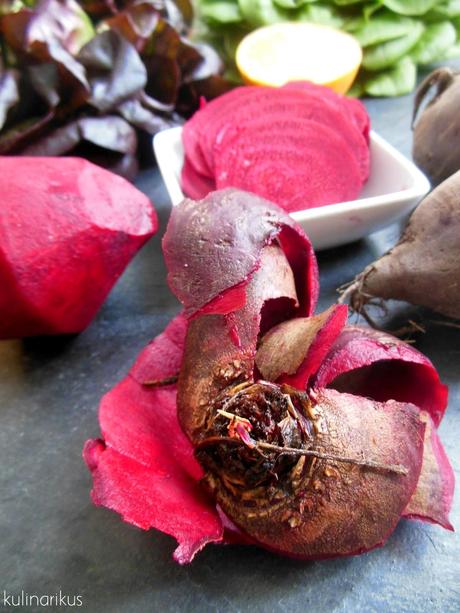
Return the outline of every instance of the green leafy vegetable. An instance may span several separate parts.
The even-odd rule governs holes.
[[[400,16],[387,12],[378,15],[371,20],[362,19],[360,25],[355,29],[353,29],[353,34],[357,39],[362,47],[379,44],[408,34],[414,26],[415,21],[409,18],[400,17]]]
[[[393,40],[387,41],[379,45],[366,48],[365,50],[362,64],[365,69],[374,71],[389,68],[396,62],[411,50],[422,35],[425,27],[419,22],[415,22],[413,27],[405,35]]]
[[[394,12],[398,14],[412,16],[424,15],[426,13],[438,3],[438,0],[381,0],[382,4]]]
[[[416,67],[414,63],[409,57],[405,57],[389,70],[383,71],[376,76],[368,78],[364,87],[364,92],[373,96],[398,96],[406,94],[410,92],[414,89],[416,82]]]
[[[352,93],[357,94],[364,93],[381,96],[390,96],[408,92],[415,85],[417,66],[424,65],[460,56],[460,0],[203,0],[196,0],[202,22],[208,25],[208,30],[203,33],[216,47],[226,60],[227,74],[237,75],[234,59],[236,47],[244,35],[256,27],[282,21],[308,21],[339,28],[355,36],[363,48],[363,64]]]
[[[420,38],[416,45],[411,52],[411,57],[416,63],[424,65],[429,64],[444,58],[444,54],[451,48],[456,41],[457,34],[454,26],[448,21],[430,24]]]

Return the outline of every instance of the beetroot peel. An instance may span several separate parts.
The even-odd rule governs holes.
[[[93,500],[120,512],[126,520],[145,528],[153,526],[175,536],[180,544],[175,556],[180,563],[188,562],[208,542],[251,542],[293,557],[312,559],[360,553],[383,544],[402,516],[421,518],[447,526],[453,484],[451,469],[434,429],[414,403],[408,390],[404,399],[363,397],[360,393],[360,378],[341,380],[353,370],[345,361],[347,329],[342,315],[344,307],[332,308],[316,325],[312,341],[298,361],[306,374],[302,387],[260,379],[256,367],[260,331],[269,335],[273,326],[282,326],[281,314],[293,321],[311,308],[312,298],[306,295],[306,287],[316,288],[316,269],[305,238],[295,244],[308,258],[284,249],[279,234],[267,232],[263,241],[257,233],[249,241],[251,258],[244,259],[237,275],[231,257],[219,262],[222,285],[227,278],[231,290],[237,283],[245,283],[244,303],[228,312],[203,313],[201,309],[226,289],[187,283],[180,296],[191,318],[179,317],[144,350],[128,377],[103,399],[99,414],[105,443],[88,443],[85,456],[94,478]],[[229,195],[216,193],[193,207],[187,202],[174,210],[165,238],[170,276],[177,285],[184,262],[182,228],[193,227],[193,216],[222,218],[218,200]],[[214,265],[222,244],[207,240],[212,223],[195,226],[195,241],[203,240],[199,253],[191,251],[188,262],[191,276]],[[390,336],[384,342],[366,334],[366,369],[391,361]],[[405,365],[408,373],[422,362],[427,371],[435,369],[409,345],[403,350],[395,339],[400,356],[393,363]],[[245,215],[250,216],[251,196],[233,191],[232,196],[239,204],[240,234],[245,230]],[[311,265],[309,285],[301,282],[291,262]],[[142,383],[167,379],[179,371],[179,383],[150,388]],[[442,389],[435,375],[427,382],[427,388]],[[239,257],[240,235],[228,251]],[[444,397],[432,391],[432,402]],[[160,512],[148,503],[154,498]],[[356,340],[360,334],[354,329],[350,333]],[[315,364],[312,373],[304,362]],[[441,416],[443,408],[431,412]],[[141,471],[148,466],[148,478]],[[164,489],[165,473],[169,483]]]

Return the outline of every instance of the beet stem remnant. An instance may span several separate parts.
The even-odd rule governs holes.
[[[252,441],[253,448],[257,450],[264,450],[277,452],[284,454],[312,457],[329,461],[347,463],[403,475],[408,475],[408,470],[405,466],[398,464],[383,464],[372,460],[355,458],[325,453],[310,449],[301,449],[290,447],[276,445],[260,441]],[[200,449],[218,444],[243,445],[247,445],[245,440],[234,437],[222,437],[214,436],[203,440],[196,447]],[[219,414],[235,422],[243,422],[251,426],[250,421],[228,412],[229,411],[218,410]]]

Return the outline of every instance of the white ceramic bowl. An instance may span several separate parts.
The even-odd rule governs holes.
[[[375,132],[370,133],[371,174],[360,195],[359,199],[296,212],[291,216],[304,228],[316,250],[342,245],[364,237],[371,233],[384,227],[407,215],[429,190],[430,185],[427,179],[418,168]],[[160,132],[155,136],[153,145],[159,167],[173,206],[177,205],[184,197],[180,184],[180,176],[184,155],[181,138],[181,126]]]

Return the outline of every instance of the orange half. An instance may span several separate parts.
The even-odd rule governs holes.
[[[236,51],[236,64],[245,82],[256,85],[280,86],[290,81],[306,80],[329,87],[339,93],[346,93],[354,81],[362,60],[362,50],[357,40],[350,35],[334,28],[306,22],[287,22],[266,26],[255,30],[243,38]]]

